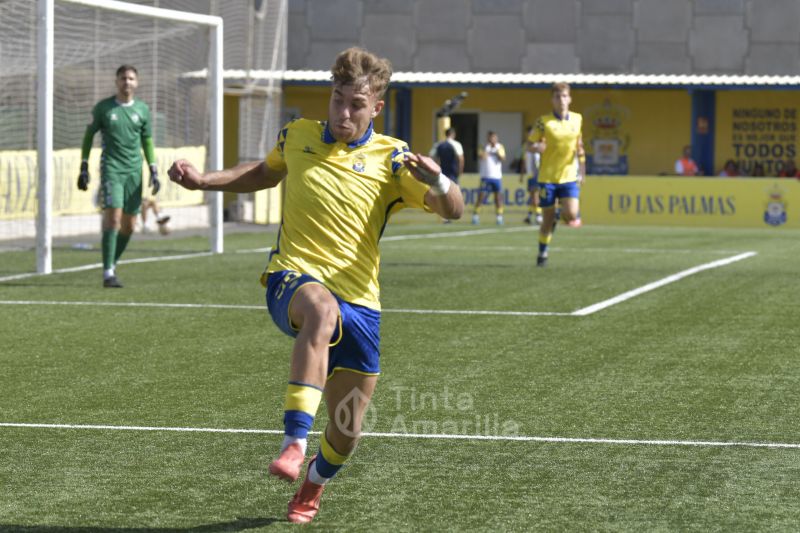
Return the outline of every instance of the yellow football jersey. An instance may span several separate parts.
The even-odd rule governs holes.
[[[380,310],[378,277],[379,265],[379,239],[391,214],[405,207],[425,208],[424,197],[429,187],[415,179],[403,164],[404,153],[409,151],[404,141],[373,132],[372,124],[361,139],[348,144],[336,141],[324,122],[298,119],[285,126],[279,134],[278,143],[265,159],[270,169],[287,170],[283,214],[277,245],[270,257],[267,272],[293,270],[313,276],[345,301]]]
[[[539,183],[565,183],[577,180],[576,156],[577,152],[577,142],[581,135],[582,117],[579,113],[569,112],[566,118],[562,119],[554,112],[542,116],[538,119],[534,130],[529,138],[529,142],[538,142],[544,139],[546,143],[545,151],[541,155],[539,178]]]

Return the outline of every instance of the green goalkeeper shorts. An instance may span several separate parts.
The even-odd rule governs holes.
[[[108,173],[102,176],[101,181],[101,203],[103,208],[121,208],[125,214],[135,215],[140,213],[142,200],[142,175],[140,170],[139,172],[123,174],[117,173]]]

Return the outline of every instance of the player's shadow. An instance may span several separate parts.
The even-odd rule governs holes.
[[[210,533],[243,531],[271,525],[277,522],[286,522],[285,518],[239,518],[234,521],[208,524],[185,528],[115,527],[89,526],[69,526],[35,525],[28,526],[18,525],[0,524],[0,533],[133,533]]]

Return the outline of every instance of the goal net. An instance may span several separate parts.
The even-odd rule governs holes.
[[[48,240],[52,242],[53,268],[69,267],[71,263],[98,261],[96,256],[75,257],[75,251],[99,247],[101,220],[97,194],[100,182],[101,132],[96,133],[89,163],[91,181],[87,192],[78,190],[76,184],[81,159],[80,146],[95,103],[116,93],[115,73],[120,64],[133,65],[138,71],[139,85],[134,96],[149,105],[158,168],[162,187],[156,198],[159,209],[170,215],[172,231],[193,228],[211,236],[209,247],[221,252],[221,232],[217,226],[219,195],[185,190],[169,182],[166,172],[174,159],[186,158],[201,170],[219,167],[221,100],[214,76],[186,79],[185,72],[215,72],[220,43],[221,18],[104,0],[6,0],[0,3],[0,249],[2,256],[0,277],[32,270],[49,271],[41,256],[34,260],[33,250],[47,254]],[[52,156],[46,160],[52,167],[46,177],[49,187],[44,187],[39,167],[41,142],[37,127],[48,104],[41,91],[43,51],[37,8],[52,2]],[[150,215],[146,226],[137,229],[156,231],[155,217]],[[144,186],[143,198],[150,197],[150,187]],[[143,171],[143,183],[147,184],[149,171]],[[39,194],[50,195],[40,208],[42,198]]]

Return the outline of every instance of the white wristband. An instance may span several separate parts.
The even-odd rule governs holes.
[[[442,196],[447,194],[450,188],[451,184],[451,180],[446,176],[442,173],[440,173],[436,182],[431,185],[431,190],[434,194],[438,196]]]

